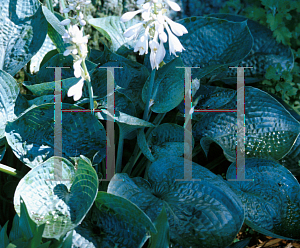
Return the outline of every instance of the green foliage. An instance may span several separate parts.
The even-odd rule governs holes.
[[[275,237],[289,239],[299,239],[300,187],[293,174],[299,173],[300,139],[300,117],[276,97],[277,95],[292,106],[300,108],[299,95],[300,87],[299,44],[300,28],[299,19],[300,5],[298,1],[268,0],[244,1],[228,0],[221,11],[229,14],[215,14],[208,16],[193,16],[193,8],[188,9],[192,16],[177,21],[186,27],[188,33],[178,37],[185,49],[177,58],[169,53],[169,46],[165,44],[167,55],[151,81],[149,54],[137,59],[132,51],[137,41],[124,38],[123,33],[130,26],[139,22],[134,20],[124,23],[116,16],[89,18],[88,22],[106,39],[108,46],[101,44],[102,51],[90,49],[86,62],[94,93],[95,114],[86,113],[89,100],[87,86],[83,90],[83,97],[76,104],[65,96],[68,90],[80,80],[74,77],[73,58],[62,54],[66,46],[62,39],[65,29],[59,22],[65,18],[32,0],[0,0],[5,18],[0,18],[0,27],[11,25],[14,32],[0,34],[0,50],[6,50],[0,57],[1,66],[0,75],[0,161],[8,149],[29,171],[20,181],[14,193],[14,205],[16,212],[11,231],[7,233],[7,222],[0,230],[0,247],[33,247],[70,248],[121,247],[128,248],[143,247],[150,237],[148,248],[183,247],[246,247],[250,239],[240,240],[235,238],[243,223],[261,233]],[[236,112],[193,114],[191,148],[194,156],[193,161],[186,160],[184,156],[188,147],[184,143],[187,131],[178,115],[186,117],[184,91],[185,67],[199,67],[192,70],[193,106],[197,109],[236,109],[237,90],[229,85],[236,82],[236,70],[227,67],[243,65],[254,67],[245,71],[246,83],[257,83],[258,87],[276,94],[275,96],[255,87],[245,87],[245,129],[246,178],[255,179],[250,182],[234,182],[225,180],[235,178],[236,164],[230,164],[226,174],[218,175],[212,172],[212,167],[217,165],[216,161],[208,162],[210,145],[213,141],[222,148],[227,160],[236,162]],[[72,112],[62,112],[62,157],[55,156],[54,131],[56,123],[53,113],[56,105],[53,93],[58,82],[54,77],[53,69],[47,67],[71,67],[62,71],[62,108]],[[115,153],[107,134],[104,123],[111,119],[118,124],[118,130],[113,137],[119,137],[116,168],[111,168],[104,158],[111,155],[105,149],[109,147]],[[26,72],[27,82],[22,82],[29,92],[26,96],[22,96],[17,82],[12,76],[31,59],[32,75]],[[114,114],[109,113],[111,95],[107,91],[108,68],[114,67],[114,74],[110,81],[114,86]],[[109,182],[99,180],[110,168],[117,172]],[[149,115],[143,116],[149,95],[151,100]],[[189,0],[189,6],[208,6],[202,2]],[[27,20],[14,20],[14,11]],[[10,40],[16,41],[14,49],[5,42]],[[188,173],[192,173],[193,181],[183,177]],[[40,36],[30,33],[32,29],[40,31]],[[211,154],[219,156],[214,149]],[[12,160],[8,160],[9,165],[13,166]],[[126,166],[127,157],[131,156]],[[24,10],[19,7],[24,4]]]
[[[295,109],[300,115],[300,104],[299,100],[300,96],[300,79],[299,75],[300,71],[299,65],[300,61],[299,59],[300,31],[300,19],[299,15],[300,11],[300,6],[299,1],[295,0],[288,1],[282,0],[271,0],[245,1],[235,0],[226,2],[222,12],[227,13],[238,13],[247,17],[252,20],[254,20],[271,29],[273,36],[277,42],[290,46],[293,52],[295,61],[293,69],[290,71],[280,72],[276,71],[281,69],[277,63],[270,66],[266,74],[266,79],[262,81],[260,87],[265,90],[278,96]]]

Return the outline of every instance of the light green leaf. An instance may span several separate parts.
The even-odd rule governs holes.
[[[38,52],[38,53],[33,56],[30,62],[30,70],[31,74],[35,73],[39,71],[40,65],[45,55],[50,51],[56,48],[51,40],[48,35],[47,35],[45,40],[42,46]]]
[[[62,25],[60,25],[60,20],[61,22],[64,18],[60,15],[57,13],[52,13],[47,7],[43,6],[42,9],[43,12],[48,23],[48,34],[52,41],[55,45],[57,49],[60,53],[63,53],[64,52],[67,45],[68,44],[65,44],[62,38],[62,37],[66,31],[64,26]]]
[[[5,127],[8,121],[11,121],[17,118],[17,116],[21,113],[27,108],[28,104],[26,100],[19,94],[20,90],[18,85],[15,79],[9,74],[1,70],[0,71],[0,139],[2,144],[5,141],[1,139],[3,139],[5,134]]]
[[[46,37],[47,31],[47,22],[42,12],[42,7],[38,0],[0,0],[0,44],[0,69],[5,71],[10,74],[14,75],[29,62],[32,57],[39,51]]]
[[[127,22],[123,22],[121,21],[119,16],[107,16],[109,17],[99,18],[92,18],[88,20],[88,23],[98,30],[105,38],[111,42],[111,46],[110,49],[114,52],[116,52],[120,47],[126,43],[128,47],[133,47],[135,43],[133,39],[125,38],[123,34],[127,28],[128,28],[138,23],[139,23],[139,21],[135,19],[131,19],[131,20]],[[142,31],[137,39],[141,36]],[[143,26],[142,29],[144,29]]]
[[[38,225],[46,223],[42,237],[59,239],[62,236],[79,225],[91,207],[96,197],[98,189],[98,179],[96,171],[93,168],[90,161],[85,157],[81,155],[77,160],[77,171],[74,167],[67,159],[59,157],[52,157],[42,164],[32,169],[26,176],[22,178],[17,187],[14,198],[14,204],[16,212],[20,215],[20,195],[26,204],[30,218]]]

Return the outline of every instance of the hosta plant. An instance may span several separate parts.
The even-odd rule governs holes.
[[[92,1],[78,0],[59,0],[61,14],[53,10],[53,1],[47,0],[44,6],[37,0],[0,0],[1,12],[0,27],[0,150],[1,190],[1,199],[5,199],[0,209],[2,214],[6,206],[13,206],[16,212],[11,229],[4,222],[0,232],[0,247],[183,247],[247,247],[248,239],[237,242],[235,238],[244,223],[258,232],[276,238],[291,240],[300,240],[300,186],[295,176],[299,175],[299,152],[300,116],[274,96],[252,85],[262,79],[270,65],[280,63],[281,73],[290,72],[295,61],[288,46],[277,43],[267,28],[242,16],[225,14],[186,17],[175,22],[169,17],[182,9],[177,2],[169,0],[137,0],[137,10],[126,12],[121,16],[94,18],[85,14],[85,9]],[[101,44],[101,50],[92,49],[89,44],[88,24],[106,39],[109,46]],[[254,61],[265,64],[245,69],[245,86],[238,90],[236,84],[241,76],[234,67],[246,67]],[[237,180],[237,169],[241,170],[237,148],[244,153],[243,180]],[[20,87],[15,76],[21,69],[25,71],[25,79]],[[237,138],[243,130],[243,148]],[[16,184],[13,192],[9,194],[8,185]],[[244,122],[241,129],[236,120],[242,117]],[[227,172],[223,178],[218,171]]]

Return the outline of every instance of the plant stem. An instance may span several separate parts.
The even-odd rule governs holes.
[[[116,171],[116,173],[121,173],[122,165],[123,148],[124,142],[124,135],[121,125],[119,125],[119,138],[117,154]]]
[[[53,4],[52,5],[52,0],[46,0],[47,6],[48,9],[53,13],[54,13]]]
[[[60,0],[61,5],[62,9],[65,9],[66,7],[64,0]],[[64,13],[64,16],[67,20],[68,18],[68,13]]]
[[[132,169],[142,153],[137,144],[135,145],[134,151],[128,162],[122,172],[125,173],[127,173],[129,176],[131,173]],[[154,125],[159,125],[163,119],[165,117],[166,113],[161,113],[156,116],[153,122]],[[146,133],[146,139],[147,139],[150,133],[154,128],[155,127],[152,127],[148,129]]]
[[[3,164],[0,164],[0,171],[1,171],[5,173],[13,176],[19,178],[21,178],[26,174],[22,173],[22,172],[10,167]]]
[[[156,69],[153,69],[150,76],[150,80],[148,89],[147,93],[147,97],[146,104],[143,117],[144,120],[147,120],[150,109],[150,101],[151,95],[153,88],[155,76],[155,73]]]
[[[89,96],[90,104],[90,109],[93,111],[91,112],[94,116],[94,110],[93,93],[93,89],[91,83],[90,76],[86,66],[85,60],[83,60],[82,63],[82,67],[85,73],[85,80],[87,81],[88,85]]]

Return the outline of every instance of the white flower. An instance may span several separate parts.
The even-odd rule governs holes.
[[[141,37],[140,38],[136,45],[135,44],[134,52],[135,52],[139,51],[139,55],[147,54],[148,52],[148,29],[146,29],[145,34]]]
[[[177,37],[173,34],[167,25],[165,25],[166,28],[168,33],[169,39],[169,51],[171,56],[172,52],[177,57],[176,52],[182,52],[182,50],[186,50],[184,48]]]
[[[187,29],[182,25],[171,20],[170,18],[166,17],[165,18],[165,19],[170,26],[173,33],[178,36],[182,36],[184,34],[188,33]]]
[[[144,23],[145,22],[141,22],[141,23],[136,24],[129,28],[124,32],[124,36],[127,38],[133,37],[133,36],[137,37]]]
[[[125,37],[129,38],[138,37],[140,30],[141,32],[142,24],[146,29],[144,34],[138,41],[135,46],[134,51],[135,52],[139,51],[139,55],[148,54],[148,39],[149,41],[149,46],[151,50],[150,57],[150,61],[152,69],[158,69],[160,64],[163,60],[166,53],[163,43],[167,42],[169,37],[169,46],[170,54],[174,54],[176,56],[176,52],[182,52],[182,50],[185,50],[179,40],[175,35],[180,36],[184,34],[188,33],[187,29],[182,25],[173,21],[164,14],[168,12],[167,11],[166,6],[169,6],[172,10],[176,11],[180,11],[180,6],[176,3],[172,1],[168,0],[150,0],[146,2],[146,4],[144,0],[138,0],[137,4],[142,6],[139,10],[128,12],[121,17],[121,21],[125,22],[130,20],[136,15],[140,13],[142,14],[143,22],[136,24],[125,31],[124,34]],[[164,31],[165,27],[167,30],[168,36]],[[157,42],[159,37],[160,42],[161,43]],[[171,27],[172,31],[170,30],[169,26]]]
[[[166,0],[167,4],[171,7],[172,10],[176,11],[180,11],[181,10],[180,6],[176,3],[172,1],[168,0]]]
[[[73,96],[73,100],[76,101],[78,101],[82,96],[82,89],[84,84],[84,80],[82,77],[78,82],[78,83],[69,88],[68,93],[67,92],[68,97],[69,97]]]
[[[77,18],[80,24],[80,25],[85,26],[86,25],[86,21],[84,20],[84,16],[82,12],[80,12]]]
[[[74,72],[75,77],[78,78],[82,76],[83,71],[81,65],[82,59],[80,59],[76,60],[73,64]]]
[[[121,20],[122,22],[126,22],[130,20],[136,15],[144,11],[144,9],[139,10],[135,11],[127,12],[126,13],[122,15]]]

